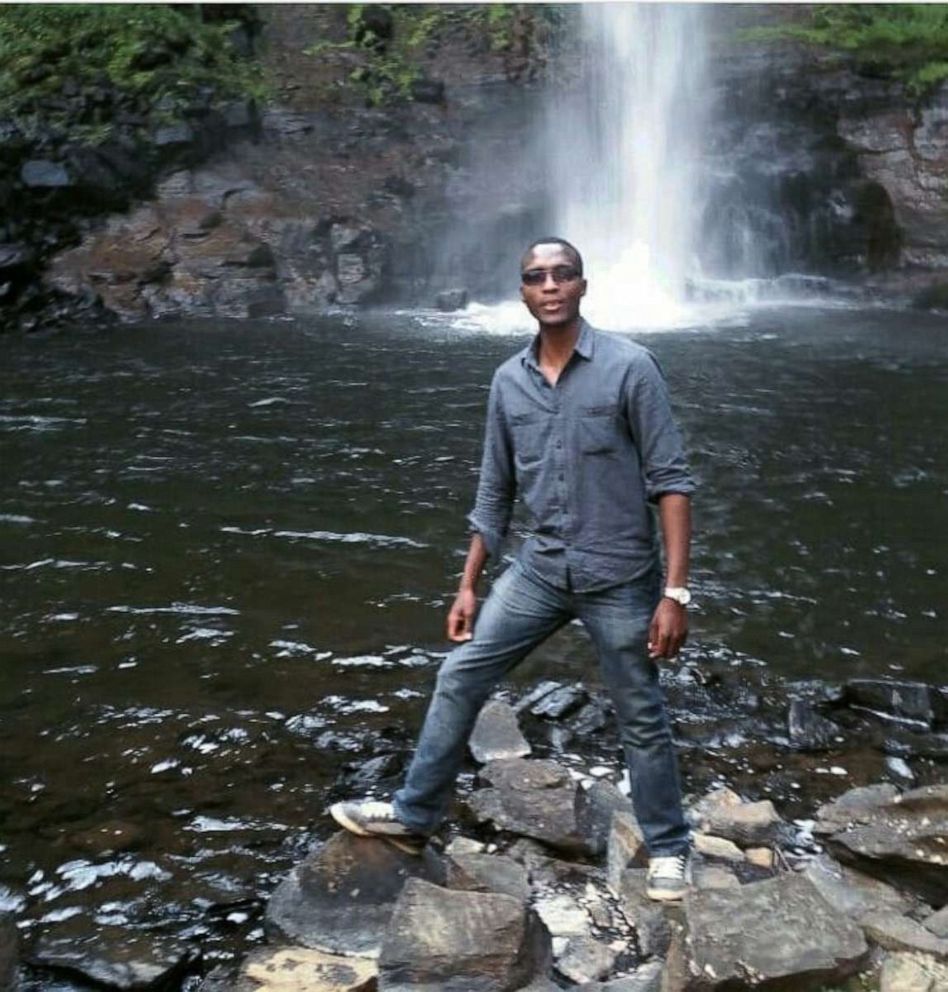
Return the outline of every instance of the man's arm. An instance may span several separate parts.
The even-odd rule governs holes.
[[[687,587],[688,580],[691,526],[690,497],[682,494],[668,492],[658,498],[659,513],[665,552],[666,568],[665,585],[675,587]],[[688,628],[687,609],[672,599],[663,596],[655,612],[649,629],[648,648],[650,658],[675,658],[687,638]]]
[[[476,591],[478,582],[488,557],[487,548],[481,535],[476,532],[472,536],[458,592],[447,618],[447,634],[449,641],[460,642],[470,640],[473,635],[473,622],[476,610]]]

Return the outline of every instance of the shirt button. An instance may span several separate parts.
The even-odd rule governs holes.
[[[562,448],[562,441],[560,440],[558,440],[556,444],[557,449],[558,448]]]

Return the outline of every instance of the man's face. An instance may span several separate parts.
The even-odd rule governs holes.
[[[575,321],[579,315],[581,298],[585,295],[587,284],[576,272],[576,266],[562,246],[554,243],[537,245],[521,262],[521,272],[544,273],[539,281],[531,284],[521,282],[521,297],[531,314],[543,326],[558,326]],[[575,275],[573,279],[561,279],[568,269]],[[554,275],[560,278],[559,283],[554,279]]]

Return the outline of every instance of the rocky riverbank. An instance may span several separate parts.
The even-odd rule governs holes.
[[[329,992],[406,989],[551,991],[579,985],[603,992],[766,989],[806,992],[862,975],[851,989],[940,990],[948,967],[948,789],[942,773],[948,727],[948,688],[888,679],[854,679],[842,685],[750,686],[748,679],[700,679],[689,665],[666,683],[682,755],[696,854],[696,889],[681,907],[660,907],[643,898],[645,852],[617,755],[611,761],[596,750],[611,716],[604,696],[584,685],[541,682],[516,698],[505,692],[485,706],[470,744],[477,771],[463,773],[458,801],[445,831],[417,859],[379,842],[337,833],[320,841],[272,894],[262,922],[268,939],[236,966],[201,962],[198,943],[105,927],[79,941],[62,935],[43,937],[22,949],[25,989],[44,988],[42,974],[121,990],[158,989]],[[385,793],[399,776],[404,755],[379,752],[338,780],[338,794]],[[16,929],[8,917],[0,931],[0,973],[16,969]]]

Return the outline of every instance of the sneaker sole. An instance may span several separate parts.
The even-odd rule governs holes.
[[[329,813],[337,823],[349,832],[358,836],[381,840],[386,842],[405,853],[416,856],[420,855],[426,843],[422,838],[416,841],[406,838],[372,832],[362,827],[346,815],[339,804],[330,807]]]
[[[685,890],[676,892],[672,891],[653,889],[646,889],[646,896],[653,901],[668,902],[679,902],[684,898]]]

